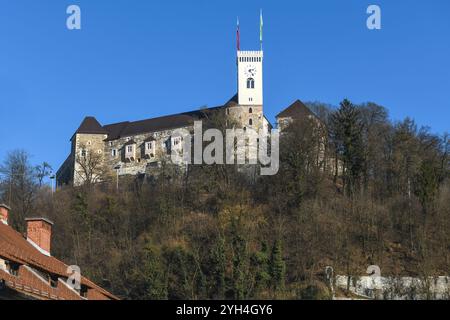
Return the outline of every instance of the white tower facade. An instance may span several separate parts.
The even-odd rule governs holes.
[[[238,81],[238,104],[242,106],[263,106],[263,51],[243,51],[237,50],[237,57]]]

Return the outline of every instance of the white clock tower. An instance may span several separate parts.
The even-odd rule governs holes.
[[[263,106],[263,51],[243,51],[237,50],[237,57],[238,81],[238,104],[242,106]]]
[[[263,64],[262,33],[263,23],[261,11],[260,18],[260,41],[261,49],[257,51],[244,51],[240,50],[240,38],[239,19],[237,26],[237,77],[238,97],[236,103],[226,111],[236,120],[244,130],[250,128],[257,131],[261,129],[267,132],[271,124],[265,118],[263,112]]]

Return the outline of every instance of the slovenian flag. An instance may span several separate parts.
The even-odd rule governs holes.
[[[263,40],[263,21],[262,8],[260,11],[260,41],[262,44]]]
[[[240,33],[239,18],[237,18],[237,50],[240,51]]]

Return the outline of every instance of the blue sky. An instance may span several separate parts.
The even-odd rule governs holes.
[[[345,96],[356,103],[372,101],[389,108],[391,119],[399,120],[409,115],[421,125],[429,125],[435,133],[449,132],[450,108],[450,0],[401,0],[391,1],[339,0],[268,1],[239,0],[216,1],[206,0],[175,1],[113,0],[0,0],[0,160],[11,150],[22,148],[31,153],[33,163],[48,161],[57,169],[69,152],[69,139],[85,116],[93,115],[103,124],[128,120],[136,120],[223,104],[236,92],[235,40],[236,16],[241,18],[241,50],[258,49],[259,25],[259,8],[264,10],[264,110],[271,122],[278,112],[296,99],[307,101],[317,100],[337,105]],[[382,30],[372,32],[366,28],[366,10],[369,4],[378,4],[382,11]],[[69,31],[66,27],[66,8],[72,4],[80,5],[82,12],[82,31]]]

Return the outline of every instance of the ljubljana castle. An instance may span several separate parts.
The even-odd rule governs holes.
[[[94,182],[100,181],[102,173],[106,170],[118,175],[128,175],[149,174],[153,168],[157,168],[166,157],[170,156],[171,150],[181,144],[180,137],[172,134],[177,129],[184,129],[192,131],[194,122],[205,118],[209,112],[220,111],[236,126],[245,130],[249,128],[257,131],[261,130],[268,132],[273,127],[264,115],[263,104],[263,66],[264,56],[262,48],[256,51],[248,51],[240,50],[238,25],[237,38],[237,93],[227,102],[216,107],[186,112],[137,121],[125,121],[117,123],[103,125],[93,116],[85,117],[71,138],[71,147],[70,154],[59,169],[56,175],[57,185],[81,185],[87,180]],[[280,129],[296,117],[314,117],[313,113],[302,103],[298,100],[277,115],[277,124]],[[102,169],[95,173],[94,167]],[[262,41],[262,25],[261,27],[261,43]]]

